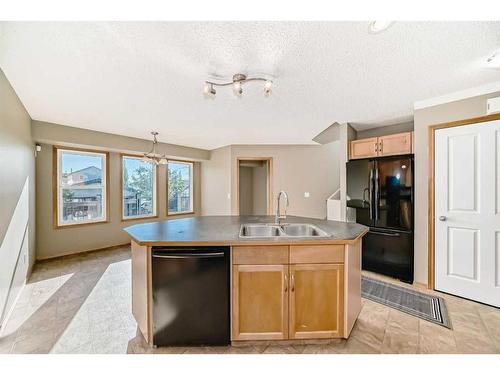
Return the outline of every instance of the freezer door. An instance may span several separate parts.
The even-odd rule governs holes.
[[[413,249],[413,232],[409,231],[400,231],[387,229],[371,228],[362,240],[362,269],[397,278],[405,282],[412,283],[413,279],[414,268],[413,264],[414,260]]]
[[[391,158],[384,160],[379,160],[375,162],[375,184],[374,188],[375,202],[375,227],[384,228],[389,228],[401,230],[412,230],[413,226],[413,164],[411,158]]]

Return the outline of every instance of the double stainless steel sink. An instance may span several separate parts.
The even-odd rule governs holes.
[[[303,238],[313,238],[330,237],[330,235],[315,225],[309,224],[286,223],[288,224],[245,224],[241,225],[239,236],[242,238],[273,238],[280,237]]]

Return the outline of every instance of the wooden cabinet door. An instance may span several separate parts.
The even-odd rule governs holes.
[[[233,271],[232,340],[261,340],[288,339],[288,265],[233,265]]]
[[[356,159],[372,157],[378,156],[378,137],[370,138],[350,141],[350,154],[349,159]]]
[[[407,133],[402,133],[384,136],[379,138],[379,156],[386,156],[404,154],[408,154],[412,153],[412,132],[405,132]]]
[[[342,264],[298,264],[290,266],[290,304],[289,339],[329,338],[342,337],[343,333],[344,297],[344,273]]]

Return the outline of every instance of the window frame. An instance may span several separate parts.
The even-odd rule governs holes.
[[[110,223],[109,222],[110,213],[109,184],[109,152],[100,150],[76,148],[71,147],[59,146],[53,145],[52,175],[53,205],[53,223],[55,229],[70,228],[80,226]],[[105,170],[102,175],[104,180],[101,184],[104,191],[103,198],[103,219],[84,221],[86,222],[64,223],[60,220],[61,208],[60,192],[62,191],[60,183],[60,155],[66,151],[78,154],[97,154],[104,157],[104,163],[103,163]]]
[[[195,163],[191,161],[171,159],[168,159],[166,175],[166,217],[173,216],[191,215],[195,214],[194,203],[194,167]],[[168,169],[168,165],[170,162],[180,164],[187,164],[191,166],[190,171],[190,182],[191,180],[190,189],[190,204],[191,210],[189,211],[173,212],[169,212],[169,184]]]
[[[159,201],[158,196],[159,186],[158,169],[158,165],[153,166],[154,173],[153,190],[153,203],[154,211],[152,215],[144,215],[129,217],[124,217],[124,196],[123,192],[124,184],[123,178],[124,172],[124,158],[136,159],[141,160],[142,156],[135,155],[122,153],[120,156],[120,198],[121,220],[122,222],[139,220],[157,218],[159,217]]]

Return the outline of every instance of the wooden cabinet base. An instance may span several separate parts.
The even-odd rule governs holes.
[[[288,265],[233,265],[232,309],[232,340],[259,340],[286,339],[288,335],[288,288],[287,283]]]
[[[232,343],[247,341],[265,342],[270,341],[286,341],[348,338],[361,309],[361,239],[353,244],[337,245],[295,245],[275,247],[267,246],[255,246],[233,247],[232,282],[232,328]],[[274,261],[281,264],[269,264]]]
[[[300,244],[278,245],[232,246],[231,293],[231,339],[234,345],[241,343],[276,341],[281,343],[292,342],[318,342],[341,338],[348,338],[361,309],[361,237],[357,241],[344,244],[298,245]],[[153,345],[152,255],[150,246],[142,246],[132,241],[131,261],[132,265],[132,312],[145,339],[149,344]]]
[[[344,282],[343,264],[297,264],[290,266],[290,274],[292,285],[290,290],[289,339],[324,338],[337,338],[343,336]]]

